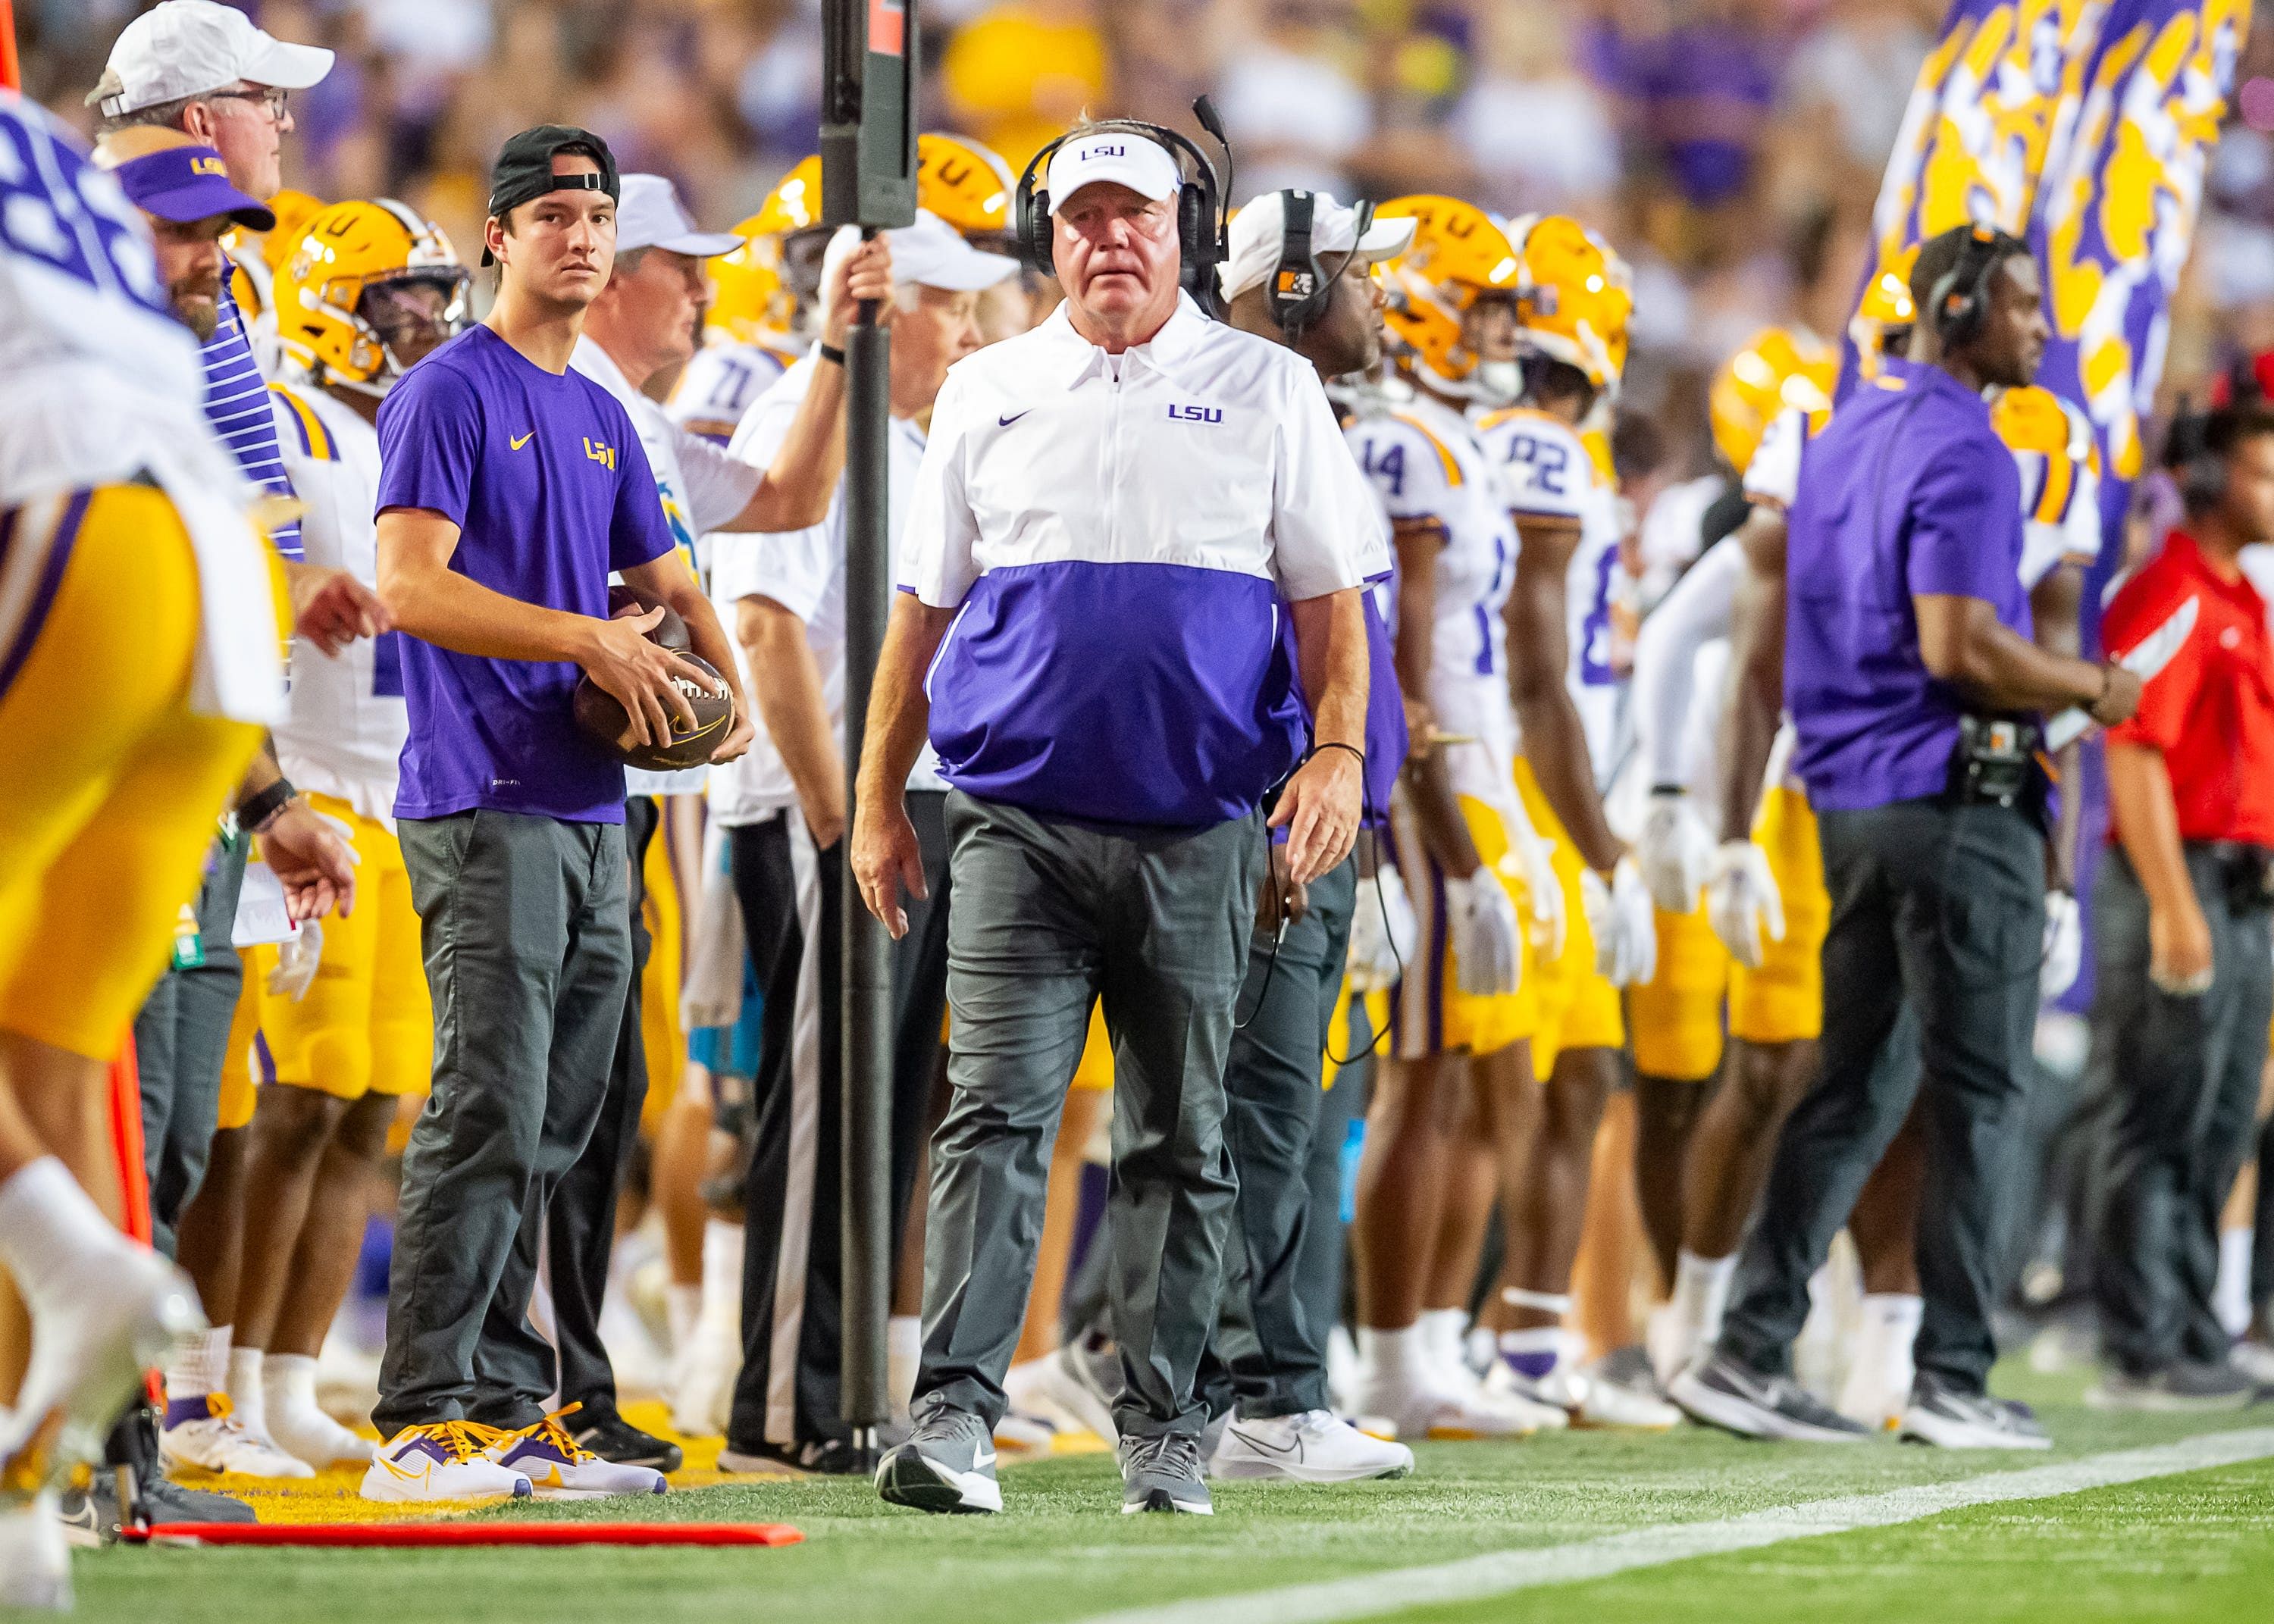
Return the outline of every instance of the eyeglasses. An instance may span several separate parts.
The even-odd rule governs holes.
[[[281,124],[288,115],[289,89],[271,86],[256,90],[215,92],[201,100],[235,99],[264,103],[271,119]]]

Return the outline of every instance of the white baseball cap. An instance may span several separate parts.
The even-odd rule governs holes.
[[[731,233],[701,233],[677,197],[674,184],[663,176],[632,172],[621,177],[617,214],[617,255],[651,247],[706,259],[742,247],[742,239]]]
[[[107,117],[118,117],[161,103],[219,91],[239,81],[290,90],[310,88],[326,77],[335,60],[331,49],[279,41],[255,26],[244,12],[213,0],[168,0],[130,21],[113,45],[102,81],[85,100]]]
[[[918,209],[912,226],[882,232],[891,254],[894,285],[915,285],[953,292],[978,291],[996,285],[1019,270],[1017,259],[977,249],[934,213]],[[857,228],[844,227],[833,237],[825,255],[823,274],[825,289],[830,285],[837,265],[855,251],[861,240]]]
[[[1228,255],[1218,269],[1223,295],[1227,301],[1269,282],[1281,265],[1287,192],[1275,192],[1260,195],[1239,209],[1228,228]],[[1360,211],[1323,192],[1314,192],[1310,247],[1314,257],[1355,252],[1360,262],[1370,265],[1398,255],[1411,244],[1418,222],[1411,217],[1370,220],[1362,237],[1359,232]]]
[[[1167,149],[1145,135],[1111,129],[1069,138],[1054,152],[1047,167],[1044,185],[1052,213],[1063,207],[1081,188],[1100,182],[1116,182],[1156,202],[1176,195],[1182,184],[1181,169]]]

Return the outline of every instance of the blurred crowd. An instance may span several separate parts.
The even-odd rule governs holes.
[[[1195,94],[1213,94],[1236,146],[1236,199],[1288,184],[1315,184],[1347,197],[1450,191],[1504,212],[1568,211],[1608,232],[1637,267],[1638,298],[1628,403],[1670,426],[1675,468],[1707,460],[1701,396],[1713,366],[1765,324],[1799,321],[1832,334],[1857,281],[1871,205],[1916,74],[1939,27],[1946,0],[926,0],[922,8],[925,121],[981,138],[1017,166],[1078,111],[1133,114],[1198,132],[1187,109]],[[590,126],[610,141],[628,169],[669,175],[705,225],[725,227],[749,214],[783,171],[815,147],[819,87],[819,0],[242,0],[270,31],[336,49],[339,68],[297,103],[286,183],[324,197],[399,195],[468,243],[478,234],[489,163],[506,133],[546,120]],[[2214,162],[2202,243],[2179,303],[2165,393],[2201,392],[2205,376],[2274,343],[2274,29],[2258,27],[2237,77],[2239,110]],[[85,127],[79,96],[137,0],[16,0],[28,91]]]

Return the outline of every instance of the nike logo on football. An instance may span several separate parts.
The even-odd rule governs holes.
[[[510,439],[509,442],[511,449],[517,450],[523,447],[533,436],[534,431],[530,431],[519,437]]]
[[[998,416],[998,426],[1007,426],[1027,415],[1032,409],[1007,416]]]

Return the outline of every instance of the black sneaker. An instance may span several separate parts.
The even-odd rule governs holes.
[[[1905,1441],[1955,1448],[2028,1450],[2050,1450],[2052,1440],[2028,1405],[1955,1388],[1923,1372],[1915,1378],[1910,1400],[1901,1417],[1900,1436]]]
[[[2084,1395],[2087,1406],[2097,1410],[2158,1413],[2210,1413],[2241,1410],[2266,1397],[2266,1391],[2234,1365],[2184,1362],[2140,1376],[2111,1367]]]
[[[1863,1441],[1871,1435],[1866,1428],[1819,1402],[1788,1377],[1763,1375],[1724,1353],[1714,1351],[1677,1376],[1668,1387],[1668,1397],[1694,1420],[1743,1436],[1766,1440],[1849,1443]]]
[[[1001,1510],[1001,1495],[996,1470],[997,1451],[989,1426],[976,1415],[940,1405],[916,1418],[908,1441],[885,1452],[877,1466],[875,1483],[879,1496],[888,1503],[931,1513],[996,1513]]]
[[[587,1410],[578,1412],[571,1436],[581,1449],[616,1464],[645,1467],[665,1473],[678,1471],[684,1461],[681,1447],[632,1425],[614,1410]]]
[[[765,1440],[746,1447],[729,1441],[718,1456],[717,1470],[728,1473],[807,1476],[863,1476],[870,1468],[862,1452],[847,1440],[825,1440],[782,1445]]]
[[[90,1490],[67,1486],[58,1496],[57,1515],[70,1545],[77,1548],[97,1548],[116,1541],[119,1530],[113,1503],[113,1513],[106,1522]]]
[[[1141,1437],[1125,1434],[1119,1439],[1118,1448],[1125,1481],[1124,1514],[1162,1513],[1213,1515],[1212,1498],[1202,1477],[1200,1440],[1188,1433]]]

